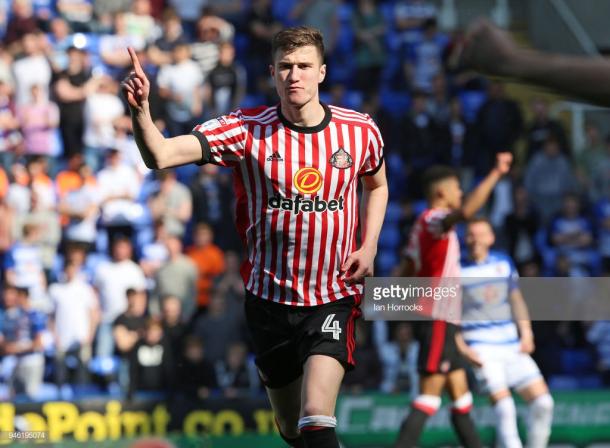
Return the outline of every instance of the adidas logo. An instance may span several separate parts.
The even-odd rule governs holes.
[[[280,155],[278,151],[276,151],[270,155],[266,160],[269,161],[283,161],[283,159],[281,155]]]

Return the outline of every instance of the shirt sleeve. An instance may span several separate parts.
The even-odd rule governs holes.
[[[383,140],[380,132],[377,126],[372,119],[369,118],[368,135],[368,145],[359,171],[359,175],[374,175],[381,167],[383,163]]]
[[[517,289],[519,289],[519,274],[517,269],[515,265],[512,261],[513,260],[509,260],[510,268],[509,287],[509,291],[511,292]]]
[[[238,110],[227,115],[212,119],[201,124],[195,127],[191,134],[198,138],[200,142],[202,150],[202,158],[198,165],[210,163],[224,167],[233,167],[239,164],[244,157],[247,132],[242,117],[241,111]]]

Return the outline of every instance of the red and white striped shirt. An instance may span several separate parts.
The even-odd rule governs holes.
[[[405,255],[413,260],[417,277],[449,278],[452,285],[460,279],[460,249],[458,237],[454,229],[444,230],[443,225],[443,219],[450,214],[450,210],[444,209],[426,209],[420,214],[411,231]],[[420,303],[425,306],[422,313],[435,319],[456,321],[461,314],[461,293],[460,296],[452,300],[441,300],[435,301],[424,298]]]
[[[315,306],[362,293],[362,285],[347,285],[344,281],[345,273],[340,273],[340,267],[356,248],[356,232],[358,224],[358,210],[357,184],[360,175],[374,174],[383,163],[383,142],[378,128],[369,116],[347,109],[323,105],[326,117],[318,126],[304,128],[290,123],[281,113],[279,106],[240,110],[196,126],[193,132],[201,141],[203,153],[202,163],[211,163],[234,168],[234,181],[237,198],[237,228],[247,249],[247,257],[242,266],[242,276],[248,291],[259,297],[294,306]]]

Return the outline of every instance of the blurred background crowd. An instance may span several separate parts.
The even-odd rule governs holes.
[[[239,107],[276,104],[277,98],[268,71],[272,36],[285,25],[305,24],[319,28],[325,36],[328,76],[322,87],[322,101],[371,114],[384,138],[391,197],[377,257],[376,275],[391,275],[416,215],[424,209],[420,178],[425,167],[443,162],[458,170],[466,192],[491,168],[497,151],[513,150],[517,159],[513,173],[498,186],[486,212],[498,233],[498,248],[510,252],[523,276],[610,276],[610,136],[604,136],[604,123],[587,122],[583,147],[574,148],[566,123],[551,114],[552,104],[542,97],[514,100],[503,83],[461,70],[452,58],[452,49],[465,38],[462,30],[440,31],[436,2],[421,0],[103,0],[0,0],[0,265],[2,273],[0,396],[26,400],[94,394],[127,395],[168,392],[199,397],[262,393],[243,322],[243,285],[238,271],[243,252],[233,221],[232,173],[214,166],[187,166],[153,173],[144,166],[134,141],[128,109],[119,92],[119,82],[131,68],[126,46],[134,46],[151,81],[151,109],[157,125],[168,136],[190,132],[194,125]],[[536,322],[537,360],[553,389],[610,386],[610,323]],[[346,389],[409,393],[416,383],[415,364],[416,348],[409,323],[359,322],[357,370],[345,379]]]

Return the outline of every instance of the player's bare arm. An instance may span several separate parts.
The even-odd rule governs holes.
[[[362,225],[361,229],[362,239],[362,245],[358,250],[349,255],[341,270],[347,273],[345,280],[349,283],[358,283],[363,281],[364,277],[373,275],[374,259],[377,252],[377,244],[380,232],[383,224],[388,198],[388,187],[384,164],[374,175],[368,176],[362,176],[363,192],[361,210],[361,217]]]
[[[510,293],[510,299],[513,315],[519,329],[521,349],[522,352],[529,354],[533,352],[535,348],[533,335],[530,318],[526,303],[520,289],[516,288]]]
[[[443,220],[443,225],[444,229],[449,229],[458,222],[466,221],[474,217],[475,215],[487,201],[496,185],[503,176],[509,172],[512,163],[513,157],[510,152],[497,153],[496,160],[496,165],[482,181],[477,186],[466,199],[460,209],[448,215]]]
[[[459,351],[464,357],[469,362],[473,365],[480,368],[483,364],[478,354],[468,345],[466,343],[463,338],[462,334],[459,331],[455,336],[456,344]]]
[[[470,28],[462,55],[462,62],[466,66],[490,75],[504,76],[558,91],[563,94],[573,95],[595,103],[607,106],[610,105],[610,85],[607,81],[610,77],[610,62],[607,58],[564,55],[547,53],[518,46],[508,32],[497,27],[486,19],[477,20]]]
[[[132,71],[123,81],[121,85],[122,91],[128,102],[131,114],[135,139],[142,157],[147,167],[153,169],[162,169],[200,161],[202,156],[200,143],[197,138],[191,135],[184,135],[166,139],[157,128],[151,117],[149,103],[150,83],[139,61],[134,49],[130,47],[128,51],[132,61]]]

